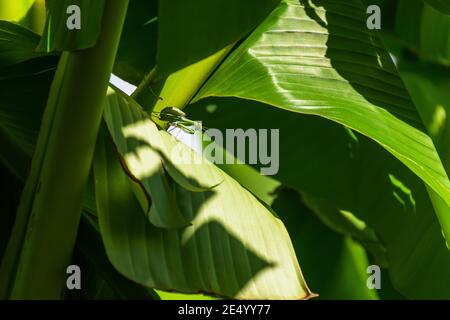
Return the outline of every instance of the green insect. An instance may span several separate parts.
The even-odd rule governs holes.
[[[187,118],[185,113],[181,110],[175,107],[166,107],[160,112],[153,112],[152,114],[160,120],[164,122],[167,122],[170,126],[178,128],[185,132],[189,134],[193,134],[199,130],[203,130],[203,128],[199,127],[200,122],[191,120]]]

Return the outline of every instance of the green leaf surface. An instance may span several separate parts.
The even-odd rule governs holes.
[[[386,249],[380,240],[377,234],[366,222],[367,219],[363,218],[358,214],[356,215],[351,211],[339,208],[334,201],[330,201],[330,199],[316,197],[306,192],[304,192],[302,196],[304,204],[315,213],[322,223],[339,233],[357,240],[361,244],[363,245],[371,256],[373,261],[380,267],[387,267],[389,264],[386,253]],[[364,211],[369,213],[373,212],[364,207],[362,211],[360,208],[357,212]],[[350,207],[354,207],[353,203]]]
[[[187,293],[201,292],[241,299],[299,299],[311,297],[311,293],[304,282],[295,254],[286,231],[282,223],[235,181],[218,170],[216,174],[223,176],[224,182],[210,192],[186,194],[192,196],[191,218],[192,225],[180,230],[170,230],[157,228],[148,223],[130,187],[130,183],[112,149],[108,137],[104,135],[99,138],[94,165],[99,222],[103,239],[109,259],[120,272],[129,278],[145,286],[165,290],[174,290]]]
[[[37,56],[34,50],[39,41],[39,36],[32,32],[16,24],[0,20],[0,68],[27,60]]]
[[[212,55],[241,39],[260,23],[280,0],[197,0],[188,2],[181,0],[160,0],[159,5],[159,22],[157,64],[157,78],[163,77]]]
[[[17,0],[13,1],[9,0],[0,0],[0,20],[19,21],[26,13],[33,4],[34,0]]]
[[[279,159],[280,163],[278,174],[272,177],[284,184],[299,190],[303,195],[314,196],[318,202],[312,203],[312,197],[308,204],[314,211],[322,208],[325,203],[328,210],[316,212],[321,220],[338,232],[361,241],[368,250],[373,251],[368,242],[361,238],[361,232],[355,233],[358,229],[342,228],[342,222],[337,226],[338,221],[328,214],[336,215],[340,220],[354,216],[358,222],[353,225],[362,229],[373,229],[379,242],[372,243],[385,249],[385,262],[389,268],[389,273],[395,288],[408,298],[418,299],[431,297],[444,299],[450,297],[450,291],[446,284],[449,280],[450,252],[442,235],[441,228],[422,181],[393,156],[371,140],[323,118],[290,113],[289,111],[269,107],[256,102],[229,98],[207,98],[186,109],[190,119],[203,120],[204,125],[210,128],[229,129],[233,128],[280,129]],[[239,165],[220,165],[228,174],[247,187],[243,182],[247,180],[248,173],[240,174]],[[253,182],[249,185],[256,184],[266,198],[270,190],[263,190],[262,185]],[[303,263],[304,258],[301,254],[299,259]],[[254,178],[259,174],[255,169]]]
[[[46,102],[51,83],[52,82],[58,59],[57,57],[40,57],[3,68],[0,72],[0,112],[0,138],[2,147],[0,154],[0,160],[13,172],[19,177],[27,171],[39,130],[40,122]]]
[[[365,300],[378,299],[377,291],[368,289],[366,282],[368,277],[367,270],[369,263],[367,255],[363,247],[348,236],[339,235],[322,224],[315,214],[303,204],[299,195],[296,191],[285,188],[280,188],[272,207],[280,216],[287,227],[297,254],[301,257],[302,267],[311,287],[319,294],[319,299],[337,299],[341,300],[352,299],[361,299]]]
[[[219,298],[211,296],[200,294],[185,294],[173,292],[163,291],[159,290],[155,290],[158,294],[160,296],[161,300],[219,300]]]
[[[319,299],[376,299],[377,295],[374,291],[368,290],[366,286],[368,259],[365,250],[358,242],[351,239],[354,232],[342,236],[326,227],[304,203],[297,191],[281,186],[280,182],[269,176],[263,176],[254,168],[244,164],[221,164],[220,167],[243,186],[271,207],[284,223],[291,237],[297,256],[301,258],[302,268],[307,279],[313,290],[319,294]],[[247,121],[254,125],[256,123],[244,117],[238,124]],[[242,105],[235,105],[240,110],[245,109],[245,102],[241,101]],[[221,119],[221,113],[211,115]],[[263,113],[262,118],[269,115]],[[220,103],[216,107],[222,107]],[[221,148],[217,144],[215,148]],[[241,111],[237,114],[242,116]],[[228,152],[224,149],[223,154]],[[389,280],[385,281],[389,285]]]
[[[381,46],[380,40],[365,27],[366,17],[360,1],[341,1],[318,0],[312,2],[288,0],[283,2],[221,66],[197,95],[196,100],[209,96],[234,96],[263,102],[281,108],[300,113],[318,115],[342,124],[373,139],[401,161],[431,187],[450,206],[450,182],[430,137],[425,134],[422,122],[388,54]],[[444,228],[445,235],[450,238],[450,228]],[[443,212],[438,212],[444,220],[449,220]]]
[[[146,1],[138,0],[130,2],[124,26],[113,72],[122,79],[137,86],[149,71],[153,68],[156,62],[157,38],[158,33],[157,0]]]
[[[450,2],[447,0],[423,0],[426,2],[431,6],[437,10],[443,13],[450,14]]]
[[[46,17],[45,0],[32,0],[32,5],[24,16],[20,19],[19,24],[27,28],[40,35],[42,35],[43,30],[45,26],[46,21]]]
[[[65,51],[69,51],[85,49],[92,47],[95,45],[100,34],[105,0],[46,0],[47,19],[41,40],[37,48],[39,52]],[[73,12],[68,10],[69,6],[79,6],[80,12],[80,29],[69,29],[68,24]]]
[[[395,21],[390,23],[393,26],[389,29],[399,43],[410,49],[413,53],[430,61],[433,61],[450,67],[450,15],[443,14],[421,1],[397,0],[393,9],[395,12]]]
[[[182,144],[175,144],[173,136],[166,132],[161,130],[160,134],[165,147],[166,153],[164,157],[164,166],[172,178],[181,186],[185,189],[194,192],[201,192],[210,190],[219,185],[224,180],[212,173],[217,169],[208,161],[204,160],[201,156],[194,152],[189,154],[191,158],[182,158],[186,154]]]
[[[0,21],[0,138],[1,144],[0,161],[21,180],[28,170],[29,164],[37,137],[43,112],[59,58],[55,56],[40,56],[35,53],[34,49],[40,39],[37,35],[24,28],[12,23]]]
[[[60,298],[64,282],[60,281],[66,278],[64,269],[70,261],[81,211],[83,188],[87,182],[106,91],[120,37],[121,26],[125,17],[128,0],[108,2],[102,22],[103,31],[99,39],[99,46],[81,53],[65,52],[62,57],[55,76],[39,136],[36,151],[33,156],[33,164],[22,196],[12,237],[1,266],[1,296],[13,298]]]
[[[81,220],[77,237],[78,259],[83,262],[81,267],[83,274],[83,280],[81,292],[73,292],[76,299],[121,299],[125,300],[129,299],[136,300],[159,300],[158,295],[151,289],[146,288],[126,278],[115,269],[107,258],[100,234],[98,228],[98,223],[91,218],[87,218],[89,215],[84,215]]]
[[[16,149],[8,149],[5,139],[1,145],[0,159],[8,166],[10,171],[15,173],[16,178],[9,173],[2,164],[1,169],[2,193],[8,201],[2,201],[0,205],[0,227],[0,257],[2,256],[14,221],[22,187],[27,175],[42,115],[53,75],[57,62],[57,57],[40,57],[5,68],[0,72],[2,79],[1,86],[6,89],[0,95],[2,103],[0,107],[2,117],[0,122],[8,135],[1,138],[8,138],[11,146],[16,146]],[[126,279],[115,270],[107,259],[101,240],[92,228],[85,218],[81,225],[78,235],[77,246],[81,249],[84,263],[82,268],[83,276],[82,291],[74,298],[78,299],[95,298],[122,299],[127,298],[138,299],[148,299],[158,297],[154,292]],[[83,213],[85,217],[95,214],[95,196],[93,190],[87,189]]]
[[[450,120],[448,115],[450,114],[450,68],[425,62],[417,61],[413,61],[406,59],[400,59],[399,65],[399,69],[404,80],[415,102],[429,133],[433,140],[440,155],[447,172],[450,172]]]
[[[110,90],[105,108],[105,119],[123,163],[132,179],[139,182],[141,189],[135,189],[138,194],[145,193],[148,203],[142,203],[144,211],[148,211],[151,203],[151,208],[148,213],[150,222],[159,227],[176,228],[185,226],[189,224],[175,205],[175,198],[170,181],[166,176],[166,170],[176,182],[193,191],[203,191],[209,189],[218,184],[220,180],[212,178],[203,172],[209,167],[186,163],[183,159],[176,160],[177,152],[166,147],[166,143],[156,126],[138,104],[124,95]],[[177,161],[175,165],[172,160]]]

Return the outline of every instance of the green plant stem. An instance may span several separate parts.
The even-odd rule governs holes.
[[[35,154],[32,163],[32,168],[23,193],[14,228],[0,271],[0,279],[9,283],[0,285],[0,296],[15,299],[58,299],[63,296],[66,280],[66,268],[70,263],[81,212],[82,194],[88,178],[107,89],[128,5],[129,0],[106,1],[102,25],[102,31],[95,47],[85,50],[73,52],[64,52],[59,63],[46,108]]]

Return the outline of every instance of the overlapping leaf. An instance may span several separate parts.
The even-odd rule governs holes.
[[[156,126],[134,101],[120,93],[116,93],[111,89],[105,108],[105,118],[118,151],[123,159],[124,164],[133,179],[141,183],[143,190],[136,190],[137,194],[142,198],[141,192],[144,191],[148,202],[143,204],[145,211],[152,207],[148,213],[150,221],[157,226],[167,228],[186,226],[188,222],[179,211],[175,203],[175,196],[170,182],[166,175],[166,170],[176,182],[191,191],[205,191],[220,183],[220,179],[210,174],[212,164],[196,165],[197,161],[193,158],[191,162],[173,158],[179,153],[166,147],[167,141],[164,137],[164,132],[160,134]]]
[[[197,0],[189,2],[182,0],[160,0],[159,5],[159,23],[157,63],[158,76],[162,77],[199,61],[217,52],[239,40],[257,26],[276,5],[280,0]]]
[[[270,205],[286,226],[297,254],[301,258],[302,270],[309,284],[314,291],[319,293],[319,299],[377,299],[377,294],[373,291],[368,289],[366,285],[368,259],[363,247],[355,241],[350,238],[353,234],[340,235],[323,225],[310,209],[306,207],[297,191],[282,186],[280,182],[269,176],[263,176],[254,168],[244,164],[223,164],[219,167],[260,199]],[[247,117],[245,112],[239,112],[247,109],[243,101],[234,100],[238,112],[232,114],[241,118],[236,125],[241,128],[245,123],[253,126],[257,124]],[[223,103],[219,103],[214,106],[221,108],[221,112],[205,117],[205,119],[216,118],[215,124],[219,123],[230,126],[231,113],[227,112],[227,108],[223,108]],[[391,294],[393,290],[388,290],[388,286],[384,286],[380,294]],[[298,172],[298,166],[290,163],[282,162],[293,171],[293,166]],[[273,114],[268,114],[263,113],[260,118],[273,119]],[[323,255],[318,255],[317,252],[328,252]],[[195,114],[200,114],[201,110],[196,110]],[[289,152],[297,157],[297,152]],[[320,235],[320,241],[318,241],[317,235]],[[384,283],[389,284],[388,278]]]
[[[103,133],[98,142],[94,166],[98,213],[101,231],[109,259],[118,270],[131,279],[146,286],[168,290],[175,290],[188,293],[203,292],[230,297],[249,299],[273,299],[278,298],[299,299],[309,297],[311,294],[302,277],[289,237],[280,220],[276,219],[263,205],[232,179],[218,170],[215,174],[223,176],[223,182],[211,191],[191,193],[186,190],[183,195],[184,211],[192,222],[191,226],[178,230],[161,229],[153,226],[146,220],[130,186],[130,182],[113,152],[107,136]],[[184,152],[193,152],[186,146]]]
[[[307,1],[285,0],[221,66],[199,93],[196,99],[209,96],[235,96],[259,101],[295,112],[318,115],[345,125],[373,139],[394,155],[422,179],[449,205],[450,201],[450,183],[431,139],[425,134],[422,122],[388,54],[381,46],[379,39],[365,27],[366,17],[360,1],[335,1],[325,0]],[[449,220],[444,212],[438,212],[442,219]],[[445,229],[445,233],[449,236],[450,230]]]
[[[259,129],[276,128],[280,130],[280,144],[279,148],[280,170],[273,178],[300,191],[323,222],[337,231],[361,241],[372,255],[384,250],[384,258],[377,255],[375,263],[388,266],[391,279],[397,290],[409,298],[450,298],[449,286],[450,252],[446,246],[439,223],[422,182],[398,160],[372,141],[337,124],[321,118],[290,113],[284,110],[268,107],[255,102],[228,98],[210,98],[199,102],[186,110],[191,119],[202,119],[205,126],[224,130],[228,128]],[[237,165],[219,165],[231,176],[251,190],[256,186],[261,189],[263,184],[257,180],[248,178],[249,174],[240,172]],[[271,189],[258,191],[258,196],[267,198]],[[376,239],[361,236],[370,234],[369,230],[375,231]],[[215,112],[208,112],[207,105],[215,105]],[[301,263],[307,263],[307,256],[300,255]],[[346,225],[353,221],[354,228]],[[311,289],[317,290],[311,282]]]

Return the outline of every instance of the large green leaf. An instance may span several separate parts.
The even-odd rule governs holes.
[[[271,10],[275,7],[279,0],[197,0],[193,1],[173,0],[160,0],[159,5],[159,23],[157,65],[157,73],[159,77],[163,77],[212,55],[239,40],[257,26]]]
[[[46,0],[47,19],[42,38],[37,50],[43,52],[80,50],[89,48],[95,45],[100,34],[105,0]],[[74,5],[80,7],[80,29],[69,30],[67,26],[67,22],[70,17],[72,12],[68,13],[68,8]]]
[[[234,51],[197,95],[196,100],[209,96],[235,96],[259,101],[295,112],[322,116],[351,128],[373,139],[394,155],[422,179],[449,205],[450,201],[450,182],[430,137],[425,134],[422,122],[388,54],[381,46],[378,38],[365,27],[366,15],[359,0],[345,1],[316,0],[312,6],[306,1],[286,0],[266,19],[238,49]],[[446,235],[450,237],[449,219],[447,213],[438,210]]]
[[[156,67],[146,74],[146,76],[132,96],[147,110],[161,111],[165,106],[175,106],[182,108],[187,104],[235,44],[254,29],[275,6],[280,0],[249,0],[245,1],[233,0],[197,0],[189,2],[177,0],[159,1],[158,10],[158,43],[157,48]],[[147,39],[149,45],[153,39]],[[148,62],[153,58],[149,54]],[[154,25],[156,20],[151,20]]]
[[[186,219],[178,209],[175,203],[175,195],[170,181],[166,176],[167,171],[178,184],[192,191],[205,191],[220,183],[219,179],[210,173],[212,164],[198,165],[174,158],[177,154],[176,150],[172,150],[170,141],[164,138],[165,132],[160,133],[156,126],[143,111],[139,105],[130,98],[114,90],[110,90],[105,108],[105,119],[125,168],[131,179],[139,182],[141,188],[135,188],[144,210],[153,224],[160,227],[176,228],[188,225]],[[144,201],[144,194],[147,201]]]
[[[373,253],[379,252],[380,246],[385,249],[385,261],[395,288],[408,298],[450,298],[450,291],[446,283],[450,282],[450,253],[443,239],[440,226],[422,182],[399,161],[371,140],[323,118],[295,114],[276,108],[270,108],[255,102],[228,98],[211,98],[200,101],[187,109],[190,119],[202,119],[205,126],[223,130],[231,128],[256,129],[265,129],[276,128],[280,130],[279,158],[280,162],[279,171],[274,178],[300,191],[322,221],[337,231],[359,240]],[[368,229],[374,230],[379,242],[370,243],[361,237],[363,232],[343,226],[344,217],[361,230]],[[248,173],[240,174],[238,165],[220,165],[224,170],[241,183],[247,180]],[[267,196],[268,191],[261,190],[257,193],[259,197]],[[375,244],[378,251],[372,250]],[[207,110],[216,109],[212,113]],[[305,258],[301,255],[302,263]]]
[[[142,163],[136,164],[142,166],[153,165],[154,159],[157,156],[156,162],[165,169],[178,184],[191,191],[196,192],[205,191],[214,187],[220,183],[220,179],[212,178],[211,172],[204,172],[213,170],[213,165],[208,162],[203,161],[201,157],[194,153],[192,159],[182,159],[178,149],[174,149],[174,144],[169,140],[170,135],[164,131],[159,131],[156,125],[151,121],[149,116],[142,109],[132,98],[126,96],[118,91],[110,90],[108,96],[108,102],[105,108],[105,119],[120,153],[125,155],[132,151],[136,152]],[[147,169],[140,167],[135,168],[131,168],[131,173],[139,179],[143,178],[142,177],[141,171],[147,171]],[[139,153],[143,149],[154,149],[155,156],[150,155],[146,158],[147,154],[145,152]],[[138,140],[133,144],[127,145],[127,139],[132,140]],[[132,161],[126,163],[131,166]]]
[[[271,207],[285,224],[291,237],[296,253],[301,259],[303,273],[314,291],[319,293],[319,299],[377,299],[377,293],[368,289],[366,285],[368,260],[363,247],[351,238],[355,236],[357,240],[365,240],[364,244],[377,254],[380,249],[374,250],[376,243],[372,238],[370,243],[365,235],[362,239],[363,232],[355,232],[355,226],[347,233],[343,232],[345,236],[340,235],[323,225],[310,209],[306,207],[296,190],[282,186],[280,182],[269,176],[262,176],[255,168],[242,164],[221,164],[220,168],[240,183],[244,187]],[[250,102],[234,100],[237,113],[228,113],[221,99],[218,104],[210,104],[208,109],[220,108],[222,112],[214,113],[205,119],[216,119],[211,122],[215,124],[222,122],[230,125],[229,119],[237,116],[240,120],[232,124],[240,127],[245,126],[245,122],[250,126],[254,126],[255,122],[248,118],[241,110],[250,109],[245,105]],[[383,290],[379,293],[385,296],[399,298],[399,294],[392,290],[388,277],[383,280]],[[283,161],[284,165],[288,165],[291,172],[298,171],[292,163]],[[261,119],[273,119],[273,114],[262,113]],[[311,127],[305,128],[303,121],[302,130],[308,131]],[[294,139],[283,139],[282,146],[288,141]],[[228,153],[225,157],[233,156],[223,149],[222,153]],[[286,135],[287,128],[283,126],[283,131]],[[298,154],[291,151],[294,155],[298,158]],[[319,252],[327,252],[324,256]],[[369,229],[366,225],[365,232]],[[194,112],[197,116],[200,112]],[[215,148],[221,148],[217,144]],[[217,99],[211,102],[218,102]],[[320,233],[320,238],[316,237]]]
[[[229,297],[247,299],[296,299],[309,298],[311,294],[304,281],[288,235],[281,221],[273,216],[261,203],[232,179],[218,169],[215,174],[223,176],[224,181],[211,191],[193,193],[180,188],[179,191],[183,191],[181,204],[192,222],[191,226],[177,230],[156,228],[147,221],[133,192],[129,181],[113,151],[107,134],[103,132],[98,141],[94,167],[98,213],[101,232],[109,259],[118,270],[130,279],[149,287],[190,293],[201,292]],[[186,147],[185,152],[193,152]]]

